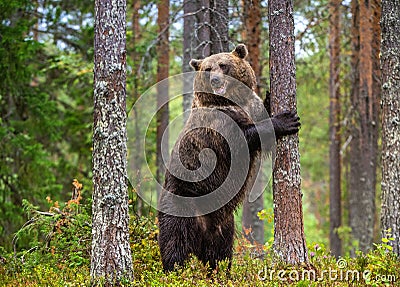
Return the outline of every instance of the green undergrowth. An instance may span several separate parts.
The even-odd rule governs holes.
[[[258,249],[239,236],[236,241],[235,253],[230,273],[227,269],[227,262],[220,262],[218,273],[208,274],[207,269],[194,257],[189,260],[184,268],[168,274],[163,273],[157,241],[157,228],[155,220],[144,217],[132,216],[130,226],[132,255],[135,280],[129,282],[123,281],[122,286],[288,286],[400,286],[400,261],[389,249],[390,236],[383,238],[381,243],[376,245],[374,250],[367,254],[359,254],[354,258],[345,257],[337,259],[330,255],[324,246],[314,243],[309,244],[309,255],[310,263],[297,266],[286,265],[273,255],[271,240],[265,245]],[[25,209],[31,218],[16,235],[13,242],[16,251],[10,252],[0,248],[0,286],[90,286],[90,218],[88,210],[79,197],[62,206],[48,199],[50,207],[48,212],[41,212],[27,202],[24,203]],[[32,245],[26,247],[18,246],[18,239],[22,236],[30,236]],[[264,256],[260,260],[260,249]]]

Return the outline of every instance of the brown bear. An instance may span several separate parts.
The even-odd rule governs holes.
[[[173,270],[176,265],[182,266],[192,253],[212,269],[216,268],[219,261],[228,259],[230,264],[233,252],[234,230],[234,213],[246,194],[252,187],[259,168],[262,152],[269,152],[275,142],[275,136],[280,137],[298,132],[300,125],[296,112],[284,112],[273,117],[268,116],[261,98],[255,94],[256,78],[253,70],[245,59],[248,53],[246,46],[240,43],[231,53],[219,53],[201,60],[191,60],[190,64],[196,71],[194,82],[194,97],[190,116],[173,149],[165,176],[165,180],[159,202],[158,214],[159,234],[158,240],[164,271]]]

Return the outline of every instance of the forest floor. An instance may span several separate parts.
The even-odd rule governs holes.
[[[366,254],[358,253],[356,257],[344,257],[337,259],[329,254],[323,245],[313,244],[309,248],[309,264],[304,264],[297,266],[288,265],[283,263],[273,255],[272,246],[269,242],[263,246],[263,260],[254,251],[254,246],[244,239],[238,238],[231,270],[227,271],[228,262],[221,262],[218,272],[209,275],[206,268],[194,257],[180,270],[166,274],[162,270],[162,266],[156,238],[158,231],[156,225],[148,220],[133,220],[131,225],[131,244],[133,257],[134,275],[134,280],[122,282],[122,286],[274,286],[400,286],[400,260],[390,252],[389,239],[384,238],[381,244],[377,244],[374,250]],[[90,229],[79,229],[72,238],[61,226],[53,239],[32,249],[15,253],[7,253],[0,247],[0,286],[90,286],[90,239]],[[68,230],[78,227],[69,225]]]

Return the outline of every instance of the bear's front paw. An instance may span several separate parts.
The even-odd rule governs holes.
[[[271,118],[272,123],[275,131],[275,134],[277,138],[288,135],[294,134],[298,132],[301,125],[299,119],[300,121],[300,119],[296,112],[290,111],[285,111]]]

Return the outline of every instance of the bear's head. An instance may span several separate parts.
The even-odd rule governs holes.
[[[256,79],[255,74],[249,63],[245,59],[248,54],[248,50],[244,44],[239,44],[232,52],[215,54],[201,60],[193,59],[190,61],[190,65],[194,68],[195,71],[202,72],[195,79],[195,89],[202,89],[202,92],[208,91],[216,95],[223,96],[229,98],[233,88],[237,90],[238,84],[237,80],[245,85],[253,91],[256,89]]]

